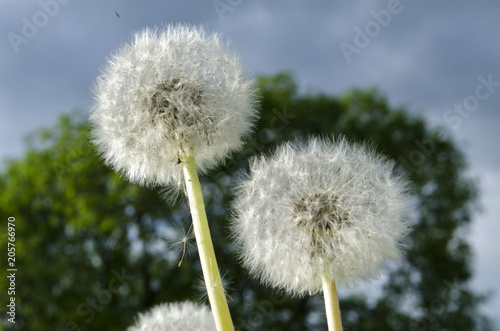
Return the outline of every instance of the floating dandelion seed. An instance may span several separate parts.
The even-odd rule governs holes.
[[[223,291],[224,295],[227,299],[228,302],[230,302],[234,299],[228,293],[232,291],[232,281],[228,274],[227,270],[221,270],[221,274],[220,281],[213,285],[214,290],[219,291]],[[198,301],[203,303],[208,301],[209,297],[206,284],[203,275],[200,275],[194,283],[193,288],[194,294],[194,298]]]
[[[179,257],[178,267],[180,267],[185,257],[191,255],[196,249],[196,245],[194,241],[195,237],[194,235],[192,223],[190,225],[188,229],[179,221],[172,226],[173,233],[173,237],[167,239],[168,247],[174,251]]]
[[[184,302],[180,303],[166,303],[156,306],[144,313],[140,313],[136,320],[135,324],[127,329],[127,331],[185,331],[189,330],[194,331],[215,331],[216,328],[214,320],[209,308],[205,306],[190,302]]]
[[[369,280],[377,277],[386,259],[400,257],[401,240],[409,231],[409,225],[405,218],[409,203],[406,180],[395,175],[393,171],[394,164],[361,145],[349,144],[346,140],[330,141],[313,138],[305,144],[287,144],[277,149],[273,156],[254,159],[251,164],[249,177],[240,184],[234,205],[235,217],[232,223],[232,233],[240,248],[241,260],[246,267],[266,284],[282,289],[289,294],[299,296],[324,290],[325,298],[334,294],[334,300],[325,300],[328,306],[336,300],[335,282],[342,287],[354,286],[360,281]]]

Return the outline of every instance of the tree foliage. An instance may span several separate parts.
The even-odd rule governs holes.
[[[253,136],[242,152],[234,154],[223,167],[202,179],[208,215],[218,261],[228,281],[233,321],[238,330],[309,330],[326,329],[321,296],[292,299],[259,284],[240,267],[227,228],[234,184],[243,174],[251,156],[270,152],[280,142],[315,135],[343,135],[353,141],[369,141],[381,153],[395,160],[399,170],[410,177],[415,198],[412,216],[415,228],[407,242],[408,250],[400,264],[390,266],[382,296],[369,305],[364,297],[356,296],[340,300],[345,330],[492,330],[491,322],[479,313],[479,306],[485,298],[472,292],[467,284],[471,276],[471,250],[463,235],[472,219],[477,194],[476,186],[465,174],[467,165],[462,153],[441,129],[431,128],[422,118],[408,113],[404,108],[393,108],[378,90],[354,89],[339,97],[321,94],[300,95],[292,75],[281,73],[273,76],[260,76],[261,116]],[[85,114],[77,111],[61,117],[55,128],[38,131],[30,137],[26,154],[22,159],[7,161],[0,177],[0,202],[3,221],[9,216],[16,217],[17,272],[16,277],[16,330],[122,330],[132,324],[134,315],[155,304],[167,301],[200,300],[204,293],[193,285],[200,282],[201,269],[196,254],[185,255],[183,236],[177,229],[189,230],[190,216],[185,199],[173,202],[162,198],[161,189],[146,189],[126,182],[102,163],[90,142],[88,125]],[[1,281],[0,292],[6,293],[6,282]],[[0,318],[5,328],[8,324],[4,313]],[[2,279],[6,269],[2,257]],[[3,234],[0,245],[7,245]]]

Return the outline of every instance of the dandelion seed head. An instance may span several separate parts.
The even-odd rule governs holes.
[[[232,222],[232,233],[239,247],[242,262],[253,274],[267,284],[284,290],[293,295],[303,295],[320,291],[322,287],[322,277],[325,273],[341,287],[352,287],[363,281],[367,281],[378,277],[385,262],[389,259],[397,259],[401,254],[401,240],[409,231],[409,224],[405,216],[409,206],[408,185],[406,179],[394,174],[394,163],[376,154],[367,146],[348,143],[345,139],[332,140],[313,138],[303,143],[289,143],[282,146],[270,157],[255,158],[251,164],[249,177],[240,183],[233,208],[235,216]]]
[[[206,33],[203,28],[181,25],[170,25],[161,29],[145,29],[135,34],[132,42],[125,45],[113,54],[106,64],[94,87],[95,100],[90,119],[92,124],[94,141],[107,164],[111,165],[131,181],[145,186],[176,184],[182,183],[182,167],[176,166],[180,150],[189,155],[195,155],[197,169],[202,173],[207,172],[226,158],[229,153],[242,147],[244,138],[250,133],[256,118],[256,99],[254,82],[245,73],[239,57],[219,35]]]
[[[139,314],[134,325],[128,328],[127,331],[184,331],[188,330],[199,331],[216,331],[216,326],[212,314],[209,308],[205,306],[190,302],[182,302],[180,303],[166,303],[158,305],[146,312]]]
[[[348,210],[343,209],[339,196],[332,192],[326,192],[324,193],[317,193],[307,194],[294,203],[294,207],[292,217],[295,217],[293,221],[299,226],[306,226],[324,230],[336,228],[346,224],[348,222],[349,212]]]

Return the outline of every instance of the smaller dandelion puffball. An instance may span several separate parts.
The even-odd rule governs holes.
[[[217,34],[208,34],[201,28],[179,25],[170,25],[163,29],[146,29],[135,34],[133,41],[119,49],[107,62],[94,87],[95,100],[90,118],[94,140],[106,163],[112,166],[132,182],[144,185],[156,185],[179,184],[182,180],[182,167],[177,165],[180,151],[186,154],[195,156],[197,170],[203,173],[216,166],[231,152],[242,146],[242,139],[250,133],[256,117],[254,81],[245,75],[239,58]]]
[[[279,288],[292,295],[300,295],[319,292],[322,287],[322,276],[326,275],[340,286],[349,287],[378,276],[386,258],[397,258],[400,254],[400,239],[409,232],[409,226],[404,216],[409,206],[409,198],[407,194],[407,182],[393,173],[393,163],[375,153],[367,147],[348,143],[345,139],[333,141],[314,138],[305,143],[287,144],[277,149],[273,156],[256,158],[251,164],[249,177],[240,183],[233,207],[235,214],[232,224],[232,233],[239,245],[242,262],[250,271],[268,285]]]
[[[154,307],[146,313],[140,313],[134,325],[128,328],[127,331],[216,331],[216,327],[213,316],[209,308],[205,306],[190,302],[184,302],[180,303],[165,303]]]

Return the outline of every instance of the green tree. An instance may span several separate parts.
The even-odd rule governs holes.
[[[322,299],[317,296],[292,300],[259,284],[240,267],[227,230],[234,183],[242,176],[251,156],[269,152],[283,141],[315,135],[343,135],[354,141],[371,141],[378,152],[396,160],[399,170],[411,178],[415,207],[412,216],[416,228],[406,243],[409,248],[402,262],[390,267],[382,295],[374,304],[367,304],[365,297],[350,297],[341,301],[344,328],[350,330],[493,330],[492,323],[478,312],[485,298],[472,292],[467,285],[472,273],[470,248],[462,235],[471,221],[477,196],[476,186],[465,174],[467,165],[463,155],[441,129],[431,128],[423,119],[400,108],[393,108],[377,90],[353,90],[340,97],[319,94],[299,95],[292,74],[280,73],[273,76],[260,77],[261,115],[253,137],[242,152],[235,154],[225,165],[202,180],[216,254],[228,281],[234,323],[238,330],[309,330],[326,329]],[[183,256],[184,242],[175,229],[181,224],[185,232],[189,229],[190,215],[185,201],[164,201],[160,188],[148,189],[127,183],[102,163],[90,142],[89,129],[85,114],[77,111],[61,117],[55,129],[37,131],[28,139],[28,151],[21,160],[8,160],[0,177],[0,203],[3,221],[10,216],[16,217],[16,330],[122,330],[132,324],[134,315],[155,304],[166,301],[196,300],[204,294],[192,286],[199,281],[201,271],[197,255]],[[7,282],[1,281],[0,292],[6,294]],[[11,327],[2,313],[3,328]],[[2,257],[2,279],[5,279],[5,261]],[[6,247],[6,236],[2,235],[0,246]]]

